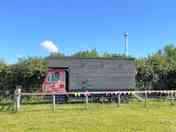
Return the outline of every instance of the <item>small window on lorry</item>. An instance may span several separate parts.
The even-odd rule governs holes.
[[[60,80],[59,72],[57,72],[49,74],[48,78],[48,82],[56,81]]]

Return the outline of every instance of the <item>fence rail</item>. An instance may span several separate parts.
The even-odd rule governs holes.
[[[26,96],[37,96],[52,95],[75,95],[77,93],[81,94],[79,95],[84,95],[89,94],[89,95],[104,94],[115,94],[113,95],[122,94],[143,94],[148,93],[146,94],[158,93],[162,93],[169,94],[176,93],[176,90],[156,90],[158,91],[154,90],[156,91],[152,90],[146,90],[144,91],[109,91],[93,92],[87,92],[89,91],[83,92],[71,92],[59,93],[55,92],[51,93],[17,93],[17,95]]]
[[[119,107],[121,103],[121,96],[124,95],[129,95],[140,94],[144,94],[144,102],[146,107],[147,105],[147,101],[148,95],[156,93],[155,94],[159,93],[162,94],[167,94],[171,95],[171,97],[170,99],[172,104],[174,100],[175,100],[174,95],[176,95],[176,90],[153,90],[137,91],[105,91],[91,92],[85,91],[87,92],[71,92],[59,93],[55,92],[51,93],[25,93],[21,92],[21,89],[17,89],[15,92],[15,101],[16,111],[19,111],[20,109],[21,96],[52,96],[52,105],[53,103],[52,107],[53,111],[55,111],[56,105],[56,95],[77,95],[85,97],[86,110],[87,108],[88,110],[89,97],[93,96],[94,95],[114,95],[118,98],[117,105]]]

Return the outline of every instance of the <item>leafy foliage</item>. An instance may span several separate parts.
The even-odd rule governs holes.
[[[39,89],[39,88],[42,83],[47,71],[47,64],[45,60],[41,58],[35,57],[33,58],[24,58],[20,60],[19,61],[17,64],[15,69],[17,70],[17,75],[15,75],[17,78],[16,82],[20,83],[20,85],[21,85],[25,88],[27,88],[24,90],[35,90]],[[18,81],[21,80],[23,81]]]
[[[147,84],[152,84],[152,89],[175,89],[176,87],[176,74],[175,76],[176,70],[176,47],[173,46],[175,45],[169,44],[171,45],[167,45],[163,50],[159,50],[157,53],[150,55],[147,58],[143,58],[136,60],[138,73],[137,76],[137,82],[143,82],[144,87],[146,88],[148,87]]]
[[[96,58],[100,57],[99,53],[95,50],[97,49],[92,49],[94,50],[80,51],[71,55],[73,57],[87,58]]]
[[[53,58],[61,58],[65,57],[65,55],[61,53],[54,53],[50,54],[47,58],[46,56],[46,59]]]
[[[11,77],[11,73],[10,69],[8,65],[1,61],[0,64],[0,92],[1,90],[5,90],[9,89],[9,88],[8,82],[9,84],[8,79],[9,78]]]
[[[23,86],[24,89],[22,90],[27,91],[34,91],[38,89],[43,81],[43,77],[44,78],[47,71],[47,64],[44,59],[36,57],[30,57],[28,58],[23,58],[19,60],[17,64],[11,65],[8,66],[4,64],[0,64],[0,85],[1,89],[4,90],[14,91],[15,87],[19,85]]]

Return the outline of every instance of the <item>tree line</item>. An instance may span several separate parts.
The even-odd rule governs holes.
[[[172,44],[165,46],[163,49],[159,50],[155,53],[151,54],[146,57],[142,58],[135,58],[131,56],[127,56],[123,54],[111,53],[99,53],[96,49],[84,51],[80,51],[75,53],[71,55],[71,57],[94,58],[134,58],[135,60],[137,72],[136,77],[136,89],[142,90],[145,89],[153,89],[157,90],[162,89],[176,89],[176,47]],[[33,92],[39,90],[39,87],[41,87],[43,81],[47,71],[47,63],[46,59],[51,58],[58,58],[65,57],[65,55],[61,53],[56,53],[43,58],[41,57],[28,57],[19,59],[17,63],[9,65],[4,62],[5,61],[0,61],[0,91],[3,90],[7,90],[11,92],[15,90],[16,86],[20,85],[22,86],[24,91],[28,91]]]

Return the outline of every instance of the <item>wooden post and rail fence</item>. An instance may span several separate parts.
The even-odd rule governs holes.
[[[121,103],[121,96],[124,95],[142,94],[144,94],[144,106],[147,107],[147,103],[148,95],[156,93],[155,94],[159,93],[163,94],[167,94],[171,95],[171,98],[169,99],[171,104],[173,105],[176,98],[174,98],[174,93],[176,96],[176,90],[146,90],[144,91],[108,91],[92,92],[87,92],[89,91],[83,92],[79,92],[79,95],[83,95],[85,98],[85,108],[88,109],[89,100],[89,96],[94,95],[99,95],[103,94],[110,95],[116,95],[118,99],[117,104],[118,107],[120,107]],[[20,109],[21,96],[52,96],[52,109],[54,113],[56,110],[56,95],[75,95],[75,92],[58,93],[23,93],[19,87],[15,92],[15,97],[16,111],[19,111]]]

